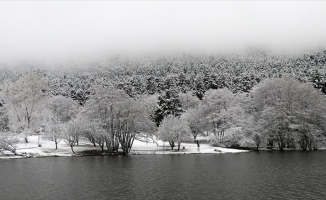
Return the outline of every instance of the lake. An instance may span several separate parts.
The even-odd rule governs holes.
[[[256,152],[232,154],[150,155],[117,156],[101,157],[64,157],[0,160],[0,199],[115,199],[253,199],[326,199],[326,151],[306,152],[292,151],[290,152]]]

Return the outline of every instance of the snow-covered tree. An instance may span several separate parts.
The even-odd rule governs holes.
[[[39,125],[34,115],[42,109],[42,105],[40,102],[46,97],[48,93],[48,89],[47,84],[34,74],[28,74],[13,82],[8,82],[5,84],[4,91],[6,95],[6,101],[8,102],[10,111],[9,113],[11,130],[18,132],[23,132],[25,136],[25,142],[28,143],[28,134],[34,130],[31,130]]]
[[[47,140],[52,141],[55,143],[55,149],[58,149],[58,143],[62,140],[65,135],[66,130],[66,126],[64,124],[56,122],[53,120],[49,120],[51,121],[47,121],[45,127],[45,133],[41,137]]]
[[[65,129],[66,131],[64,132],[63,139],[70,147],[73,153],[75,154],[74,147],[77,143],[85,130],[86,125],[83,122],[80,118],[75,119],[65,124]]]
[[[301,83],[292,79],[286,78],[267,79],[255,87],[252,92],[252,98],[254,113],[256,119],[260,125],[262,132],[268,135],[270,139],[278,144],[280,151],[284,149],[289,140],[299,140],[307,144],[307,140],[312,141],[317,138],[322,140],[325,136],[326,130],[325,124],[326,118],[325,114],[326,108],[326,102],[320,91],[313,88],[313,86]],[[305,127],[305,130],[300,130],[300,127]],[[305,132],[308,134],[301,134]]]
[[[91,134],[91,137],[88,134],[88,139],[92,138],[91,139],[90,141],[94,144],[97,143],[101,149],[102,153],[104,153],[105,142],[106,142],[109,136],[107,133],[107,132],[100,124],[90,123],[88,125],[87,123],[87,128],[88,129],[84,130],[84,135],[86,132],[86,137],[88,133],[89,134]]]
[[[172,151],[175,146],[176,142],[178,147],[178,151],[180,150],[180,146],[181,142],[183,142],[191,140],[191,131],[189,127],[188,122],[182,118],[172,116],[168,116],[163,119],[163,120],[160,126],[159,126],[157,134],[159,139],[160,139],[165,142],[169,142],[170,145],[172,149]]]
[[[4,106],[0,106],[0,132],[5,132],[9,131],[9,119],[8,115],[7,110]]]
[[[14,134],[9,132],[0,132],[0,155],[4,149],[5,150],[12,152],[13,154],[18,155],[17,151],[16,153],[17,147],[16,145],[19,141],[18,137]]]
[[[63,123],[69,122],[71,120],[75,118],[79,111],[78,112],[78,107],[75,102],[71,99],[60,95],[61,96],[54,96],[48,99],[47,104],[47,108],[51,111],[53,115],[58,121],[58,122]]]
[[[43,134],[43,138],[47,140],[53,141],[55,143],[56,149],[58,144],[62,139],[63,136],[66,131],[66,127],[65,124],[74,119],[76,116],[78,112],[78,108],[76,104],[72,99],[62,96],[54,96],[48,99],[47,100],[46,105],[46,109],[43,110],[42,115],[42,119],[43,126],[45,130]]]
[[[158,106],[153,118],[157,126],[159,126],[163,119],[167,116],[172,115],[176,117],[181,116],[182,113],[184,112],[182,108],[182,104],[179,98],[179,96],[177,92],[173,89],[169,89],[171,90],[167,90],[164,94],[159,96],[158,99]]]
[[[132,146],[135,139],[140,136],[143,137],[153,132],[154,124],[149,117],[148,108],[144,105],[145,101],[138,99],[134,99],[128,96],[124,91],[116,89],[112,87],[106,88],[98,87],[93,99],[90,100],[90,103],[87,107],[87,114],[91,120],[89,121],[92,123],[98,124],[106,131],[107,135],[106,144],[109,151],[117,151],[120,144],[124,154],[128,154]]]
[[[197,108],[200,103],[200,102],[199,98],[195,95],[194,95],[192,91],[188,91],[187,93],[179,93],[179,98],[182,104],[182,109],[185,110]]]
[[[202,107],[206,121],[213,125],[213,131],[216,136],[222,141],[226,130],[232,127],[232,126],[236,126],[243,115],[243,110],[232,93],[228,89],[224,88],[224,89],[211,90],[207,91],[203,99],[202,103]]]
[[[131,98],[122,90],[117,90],[112,86],[106,87],[98,86],[94,86],[95,93],[86,105],[86,110],[85,115],[87,115],[90,124],[97,124],[102,126],[106,131],[108,135],[106,142],[107,149],[110,151],[118,151],[119,145],[119,139],[116,133],[116,129],[117,123],[116,125],[118,119],[116,115],[118,111],[118,106],[125,100]],[[89,134],[94,134],[93,132]]]
[[[205,124],[206,126],[205,120],[202,109],[201,107],[195,107],[197,108],[192,108],[187,110],[183,115],[184,119],[188,122],[189,127],[194,140],[196,140],[197,144],[198,147],[200,147],[198,139],[197,141],[196,139],[198,135],[204,132]]]
[[[126,100],[119,105],[118,104],[118,109],[116,115],[116,129],[120,144],[124,154],[128,154],[130,151],[133,144],[133,141],[139,137],[146,137],[146,134],[153,135],[151,134],[154,130],[155,124],[150,119],[145,109],[144,110],[143,102],[139,100],[135,100],[129,99],[131,100]]]
[[[256,149],[258,150],[260,145],[262,142],[262,137],[259,133],[255,133],[253,137],[253,141],[254,141],[256,145]]]

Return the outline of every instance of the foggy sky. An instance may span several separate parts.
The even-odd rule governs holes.
[[[65,59],[73,57],[78,58],[90,58],[115,54],[128,53],[140,54],[145,53],[164,52],[201,51],[208,52],[229,51],[240,49],[250,46],[268,47],[278,50],[297,50],[313,48],[324,48],[326,44],[326,2],[322,1],[258,1],[173,1],[100,1],[96,2],[90,1],[31,1],[27,2],[23,1],[10,2],[6,1],[0,1],[0,61],[8,59]]]

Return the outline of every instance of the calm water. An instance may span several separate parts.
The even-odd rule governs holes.
[[[11,160],[0,160],[0,199],[139,199],[326,199],[326,150],[317,152],[269,152],[209,155],[150,155],[98,157],[52,158],[21,159]]]

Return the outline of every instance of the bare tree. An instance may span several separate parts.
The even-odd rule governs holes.
[[[117,105],[124,100],[130,98],[124,91],[120,90],[116,90],[113,86],[106,87],[98,86],[94,86],[95,94],[89,101],[86,105],[86,111],[84,114],[90,119],[89,123],[96,124],[100,124],[106,131],[108,135],[106,139],[106,144],[108,151],[118,151],[119,145],[119,140],[117,136],[116,127],[117,117],[116,119]]]
[[[253,139],[256,145],[256,149],[258,150],[260,145],[262,141],[262,138],[260,134],[256,133],[255,135],[254,133]]]
[[[191,135],[190,130],[188,124],[184,119],[172,116],[167,116],[162,122],[158,129],[158,134],[157,132],[159,139],[160,139],[164,141],[168,141],[172,149],[172,151],[175,146],[176,142],[178,147],[178,151],[180,150],[180,146],[181,142],[189,141],[191,139]]]
[[[20,142],[19,141],[17,137],[11,133],[7,132],[1,132],[0,135],[0,152],[1,154],[2,150],[6,150],[11,152],[15,155],[19,155],[16,150],[17,150],[16,143]]]
[[[107,135],[106,140],[106,145],[109,151],[118,151],[119,144],[124,154],[128,154],[129,153],[135,139],[139,135],[144,136],[144,133],[150,133],[155,124],[150,119],[148,113],[148,109],[142,100],[136,100],[126,95],[124,91],[114,89],[113,87],[106,88],[98,87],[93,99],[90,100],[90,104],[86,106],[87,110],[87,114],[91,120],[90,123],[98,124],[102,128],[104,129]]]
[[[124,154],[128,154],[130,151],[133,144],[134,140],[138,138],[139,136],[144,137],[144,135],[153,135],[151,134],[155,129],[155,125],[153,121],[149,118],[148,114],[144,108],[144,102],[140,100],[128,99],[120,103],[117,107],[116,118],[117,118],[115,126],[121,147]]]
[[[197,138],[198,134],[200,134],[204,132],[205,122],[204,116],[201,108],[197,107],[197,108],[188,109],[183,115],[183,116],[188,123],[189,125],[190,130],[194,139],[196,142],[198,147],[200,147],[199,142],[199,141],[195,139]]]
[[[101,149],[102,153],[104,153],[105,142],[107,141],[108,137],[108,135],[106,131],[101,124],[91,123],[86,124],[87,128],[84,132],[84,133],[93,144],[95,148],[95,144],[97,143]]]
[[[84,130],[84,124],[83,124],[77,119],[72,121],[71,121],[65,124],[66,128],[66,131],[63,137],[64,141],[69,145],[73,153],[76,154],[73,148],[77,143],[79,139],[82,135]]]
[[[62,139],[66,131],[66,127],[65,124],[72,120],[77,116],[78,110],[77,106],[73,100],[66,97],[60,96],[55,96],[48,99],[46,105],[46,109],[42,111],[43,123],[43,127],[45,127],[45,131],[43,135],[43,138],[54,142],[57,150],[58,143],[62,140]]]
[[[45,131],[42,137],[47,140],[52,141],[55,143],[55,149],[58,149],[58,144],[63,138],[66,131],[66,126],[63,124],[61,124],[56,122],[50,121],[48,121],[45,127]]]
[[[27,139],[28,134],[33,126],[37,126],[35,114],[40,107],[39,102],[43,100],[46,95],[47,97],[48,88],[45,82],[44,82],[34,74],[28,74],[13,82],[6,82],[4,90],[5,88],[6,99],[9,103],[11,108],[10,117],[11,124],[11,128],[17,132],[23,131],[25,135],[25,142],[28,143],[28,137]]]

